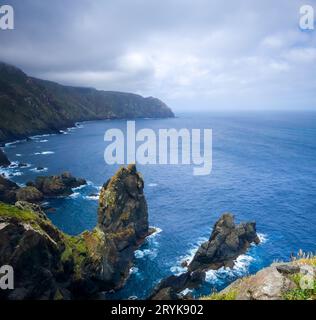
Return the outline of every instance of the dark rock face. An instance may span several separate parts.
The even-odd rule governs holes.
[[[65,245],[62,234],[49,222],[37,216],[35,212],[16,210],[12,207],[8,206],[1,206],[0,225],[0,265],[10,264],[14,269],[14,290],[0,290],[0,297],[4,299],[14,300],[31,299],[53,299],[60,285],[70,277],[70,273],[62,262],[61,255],[65,249]]]
[[[0,176],[0,201],[7,203],[14,204],[16,201],[16,193],[20,187],[18,185],[11,181],[5,178],[1,175]]]
[[[178,276],[173,275],[161,281],[158,285],[154,290],[149,299],[154,300],[175,300],[182,299],[184,296],[179,295],[183,290],[187,289],[192,289],[196,288],[202,284],[205,279],[205,273],[200,271],[193,272],[187,272],[182,274]]]
[[[35,182],[27,182],[27,186],[31,187],[35,187],[37,189],[46,197],[67,196],[73,193],[72,189],[86,184],[85,180],[80,178],[78,179],[72,176],[69,172],[65,172],[58,176],[41,176],[36,178]]]
[[[246,252],[246,251],[252,243],[258,244],[260,241],[257,235],[255,222],[242,223],[238,225],[235,225],[233,215],[226,213],[216,222],[209,240],[201,245],[188,267],[189,271],[199,270],[218,269],[224,266],[227,267],[232,267],[236,258],[240,255]]]
[[[98,224],[97,229],[104,234],[104,240],[103,249],[100,256],[102,263],[102,271],[97,274],[97,278],[106,284],[107,287],[118,288],[122,286],[129,274],[129,270],[132,264],[134,256],[134,250],[144,241],[145,237],[149,235],[147,203],[143,191],[144,183],[142,178],[136,170],[135,165],[130,165],[126,168],[122,168],[103,186],[100,195],[98,214]]]
[[[7,167],[11,164],[7,157],[1,148],[0,149],[0,167],[3,166],[3,167]]]

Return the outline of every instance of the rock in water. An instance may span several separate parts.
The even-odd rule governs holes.
[[[86,180],[80,178],[76,178],[68,172],[65,172],[58,176],[41,176],[36,178],[34,182],[28,182],[26,186],[34,187],[40,191],[45,197],[68,196],[73,193],[72,189],[86,184]]]
[[[117,288],[121,287],[129,275],[129,271],[134,257],[134,251],[144,241],[145,237],[149,235],[148,216],[148,212],[146,200],[143,192],[144,184],[142,177],[137,171],[135,165],[130,165],[126,168],[122,167],[118,171],[103,187],[100,193],[97,231],[105,236],[103,238],[104,243],[101,252],[100,258],[102,262],[102,267],[98,276],[100,280],[106,283],[108,287]]]
[[[233,215],[226,213],[215,223],[210,239],[200,246],[188,268],[189,271],[201,270],[218,269],[222,267],[232,267],[234,264],[234,260],[240,255],[246,252],[252,242],[253,243],[258,244],[260,241],[257,235],[255,222],[242,223],[238,225],[235,225]]]
[[[7,167],[11,164],[7,157],[1,148],[0,149],[0,167],[3,166],[3,167]]]

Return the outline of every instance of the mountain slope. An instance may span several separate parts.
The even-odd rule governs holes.
[[[152,97],[145,98],[139,95],[128,93],[105,91],[101,91],[91,88],[86,88],[65,86],[52,82],[29,77],[19,69],[13,66],[0,62],[0,142],[23,138],[34,134],[55,132],[60,129],[68,127],[79,121],[105,119],[144,118],[160,118],[175,117],[170,108],[160,100]]]

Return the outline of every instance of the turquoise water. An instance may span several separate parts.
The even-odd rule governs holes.
[[[248,253],[239,258],[234,269],[224,269],[207,273],[207,281],[203,287],[193,294],[200,295],[225,286],[237,277],[254,272],[276,260],[288,259],[292,251],[296,252],[300,249],[316,252],[316,113],[265,113],[225,113],[203,114],[182,114],[173,119],[149,120],[137,120],[136,128],[150,128],[157,130],[161,128],[209,128],[213,129],[213,170],[209,176],[193,176],[191,166],[180,165],[164,166],[158,165],[138,166],[138,170],[142,172],[145,182],[145,193],[148,201],[150,225],[160,228],[161,232],[149,238],[142,248],[135,253],[135,264],[125,288],[108,298],[127,298],[132,295],[141,298],[146,297],[154,285],[163,277],[183,271],[180,265],[183,258],[192,255],[200,243],[208,238],[213,225],[221,213],[228,211],[234,213],[237,221],[253,220],[257,221],[257,229],[263,241],[258,247],[251,247]],[[97,193],[104,182],[116,171],[117,166],[107,166],[102,158],[106,145],[103,139],[105,130],[111,128],[126,128],[126,121],[113,120],[85,123],[60,135],[36,137],[29,141],[8,145],[5,150],[11,160],[24,162],[30,165],[26,168],[11,168],[12,179],[22,184],[40,174],[56,174],[69,169],[75,176],[87,178],[89,185],[76,191],[70,198],[52,200],[47,205],[57,210],[48,214],[50,219],[63,230],[71,234],[77,234],[86,229],[92,229],[96,223],[97,197],[90,195]],[[40,173],[33,170],[38,166],[42,166],[47,171]]]

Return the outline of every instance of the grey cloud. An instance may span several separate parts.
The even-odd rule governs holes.
[[[262,108],[276,108],[287,109],[315,107],[316,32],[303,32],[298,28],[299,7],[309,1],[294,0],[266,1],[238,0],[173,0],[167,1],[145,0],[99,0],[55,1],[26,0],[22,1],[6,1],[15,8],[15,31],[0,32],[0,59],[18,65],[31,75],[73,85],[91,86],[101,89],[127,91],[156,96],[164,100],[176,110],[195,108],[205,109]]]

